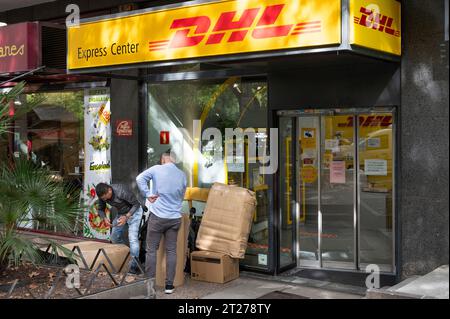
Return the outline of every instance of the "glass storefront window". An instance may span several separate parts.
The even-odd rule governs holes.
[[[84,96],[83,91],[71,91],[69,92],[57,92],[26,94],[21,95],[16,102],[19,108],[23,101],[32,105],[36,101],[43,101],[30,111],[15,121],[14,138],[14,156],[27,158],[37,165],[49,169],[55,180],[69,184],[81,192],[83,187],[84,151],[84,121],[83,114]],[[22,226],[41,230],[58,231],[58,229],[47,229],[47,225],[37,224]],[[82,231],[76,229],[74,224],[74,232]]]
[[[360,263],[365,264],[377,264],[383,271],[392,271],[393,257],[393,171],[394,167],[393,162],[394,139],[393,134],[393,113],[369,113],[358,116],[359,128],[359,175],[360,183],[359,187],[360,207]]]
[[[148,166],[158,164],[160,154],[170,148],[180,161],[178,165],[186,174],[189,187],[210,188],[215,181],[247,188],[256,192],[258,202],[254,217],[254,223],[249,238],[248,250],[242,264],[263,269],[268,268],[268,214],[269,210],[268,187],[268,178],[272,175],[263,175],[259,173],[259,162],[249,158],[248,140],[254,137],[258,148],[266,143],[267,115],[267,83],[261,80],[233,78],[214,81],[184,81],[159,84],[149,84],[148,139]],[[245,135],[242,163],[228,163],[225,156],[230,146],[236,151],[236,140],[226,140],[226,130],[236,128],[247,129],[252,127],[255,131]],[[202,136],[205,131],[213,128],[222,135],[219,143],[208,136]],[[222,152],[222,158],[218,159],[213,156],[218,151]],[[201,213],[202,205],[196,212]]]

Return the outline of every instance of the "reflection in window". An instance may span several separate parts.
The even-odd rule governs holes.
[[[84,96],[83,91],[72,91],[70,92],[61,92],[26,94],[19,96],[15,104],[19,107],[23,104],[35,104],[36,100],[40,102],[36,107],[15,121],[14,138],[14,150],[15,156],[23,157],[32,161],[37,165],[48,169],[56,181],[67,183],[82,192],[83,182],[84,156],[84,123],[83,112]],[[46,224],[26,225],[38,229],[54,231],[58,229],[47,229]]]
[[[249,158],[248,145],[255,138],[257,148],[263,146],[267,141],[266,129],[267,125],[267,84],[263,81],[248,80],[235,77],[216,81],[191,81],[149,85],[149,91],[148,166],[158,164],[160,154],[170,148],[180,160],[179,167],[183,169],[187,176],[189,186],[193,187],[210,188],[214,182],[218,182],[248,188],[256,192],[258,204],[244,264],[265,269],[268,265],[268,189],[266,176],[259,173],[260,162]],[[243,136],[243,140],[239,141],[226,138],[226,128],[254,128],[255,132]],[[240,154],[236,152],[236,142],[242,142],[243,148],[241,162],[235,163],[226,160],[225,155],[231,146],[235,151],[233,155],[237,158]],[[219,137],[215,139],[211,137],[201,138],[204,131],[213,128]],[[214,156],[217,152],[222,153],[221,159]]]

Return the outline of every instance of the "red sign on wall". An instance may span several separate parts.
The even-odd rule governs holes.
[[[169,131],[161,131],[160,134],[160,144],[169,144],[170,142],[170,136]]]
[[[27,22],[0,27],[0,73],[6,73],[24,71],[28,71],[39,67],[41,63],[39,33],[39,25],[35,22]]]
[[[116,120],[115,124],[115,135],[118,136],[130,137],[133,135],[133,131],[132,120]]]

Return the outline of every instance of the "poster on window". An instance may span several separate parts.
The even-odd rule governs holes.
[[[315,149],[316,147],[316,129],[314,128],[302,128],[301,131],[301,145],[303,149]]]
[[[97,198],[95,190],[95,185],[101,182],[111,183],[111,162],[110,147],[111,143],[110,104],[109,88],[102,88],[100,89],[86,89],[84,99],[84,114],[85,136],[84,140],[85,152],[85,158],[84,197],[87,208],[84,215],[84,229],[83,233],[85,237],[109,240],[109,228],[99,216],[97,210]],[[105,214],[109,215],[108,209]]]
[[[346,172],[345,161],[332,161],[330,165],[330,183],[335,184],[345,184],[346,182]]]

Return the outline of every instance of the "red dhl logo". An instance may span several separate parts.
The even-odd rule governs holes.
[[[359,122],[359,126],[364,127],[374,126],[387,127],[391,125],[392,123],[392,116],[388,115],[389,116],[369,116],[365,117],[361,116],[358,119]],[[349,116],[346,123],[338,123],[338,127],[353,127],[353,117]]]
[[[392,28],[393,22],[394,22],[394,18],[378,13],[364,7],[360,7],[361,17],[354,17],[354,23],[374,30],[378,30],[380,32],[384,32],[392,36],[399,37],[401,32]]]
[[[321,32],[321,21],[313,21],[284,25],[276,25],[276,23],[285,5],[286,4],[280,4],[264,7],[245,9],[241,15],[240,18],[236,19],[237,11],[222,12],[211,31],[211,19],[207,16],[199,16],[187,18],[177,19],[172,22],[170,29],[177,30],[171,40],[153,41],[149,42],[149,50],[152,51],[190,47],[198,45],[205,39],[204,45],[211,45],[223,43],[228,32],[230,34],[226,41],[228,43],[245,41],[249,33],[251,38],[256,40],[288,36],[298,36],[302,34]],[[252,27],[260,12],[263,12],[257,22],[255,27]]]

